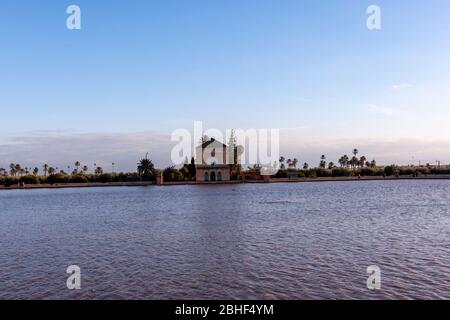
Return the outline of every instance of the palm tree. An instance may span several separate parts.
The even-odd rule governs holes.
[[[15,164],[13,163],[11,163],[9,167],[10,169],[10,174],[11,176],[15,176],[16,174]]]
[[[365,156],[361,156],[363,157],[360,157],[359,161],[359,165],[362,167],[364,167],[365,163],[367,159]]]
[[[49,167],[48,170],[48,174],[51,175],[55,174],[56,170],[55,168],[51,167]]]
[[[5,169],[4,168],[0,168],[0,175],[2,176],[6,176],[7,173]]]
[[[293,167],[296,168],[297,168],[298,160],[297,158],[294,158],[292,162]]]
[[[85,164],[82,169],[83,173],[87,173],[88,172],[88,168]]]
[[[285,161],[285,157],[281,156],[279,159],[280,164],[280,168],[283,169],[285,168],[284,161]]]
[[[371,169],[372,168],[376,168],[377,164],[375,160],[372,160],[370,164]]]
[[[96,167],[95,170],[95,174],[97,175],[101,175],[103,174],[103,170],[102,167]]]
[[[147,176],[153,174],[154,169],[154,165],[150,159],[148,159],[148,153],[147,153],[145,158],[141,159],[138,164],[138,171],[139,175],[143,176]]]
[[[330,170],[334,168],[335,166],[334,162],[330,162],[328,165],[328,169],[330,169]]]
[[[303,165],[303,169],[306,170],[308,170],[309,166],[309,164],[305,162]]]
[[[288,168],[291,168],[292,166],[292,160],[290,159],[289,158],[286,162],[288,166]]]
[[[323,155],[322,154],[321,159],[319,166],[320,168],[325,169],[326,165],[326,157],[327,156]]]
[[[351,164],[353,170],[355,169],[359,162],[359,159],[355,156],[354,155],[350,161],[350,165]]]
[[[359,152],[360,151],[356,148],[354,148],[352,152],[354,156],[352,158],[352,162],[353,168],[356,168],[359,164],[359,158],[358,160],[357,156]]]
[[[39,170],[36,166],[33,170],[33,173],[36,177],[38,175],[39,171]]]
[[[348,167],[349,157],[347,155],[343,155],[339,160],[340,161],[338,161],[342,168],[343,167]]]
[[[76,161],[74,165],[75,165],[76,169],[77,174],[79,170],[79,168],[81,165],[79,161]]]
[[[24,174],[23,173],[23,169],[22,169],[20,164],[15,164],[14,168],[15,172],[19,174],[20,175]]]
[[[43,168],[44,170],[44,176],[48,176],[47,175],[49,168],[48,164],[44,164]]]

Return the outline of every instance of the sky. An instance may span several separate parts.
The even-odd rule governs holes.
[[[170,166],[171,133],[178,128],[193,130],[194,121],[203,121],[204,128],[280,128],[282,154],[315,165],[323,153],[331,162],[356,147],[368,158],[375,158],[379,163],[450,162],[450,2],[446,0],[398,0],[394,1],[364,0],[319,1],[307,0],[216,0],[120,1],[50,0],[44,1],[2,0],[0,11],[0,167],[7,167],[12,161],[28,166],[40,166],[45,163],[62,168],[77,160],[90,165],[96,163],[106,167],[115,161],[118,170],[134,170],[137,160],[148,152],[158,166]],[[81,30],[66,29],[67,7],[73,3],[81,8]],[[368,30],[366,8],[373,3],[381,8],[381,30]]]

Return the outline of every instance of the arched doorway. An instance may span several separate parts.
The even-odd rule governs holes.
[[[215,172],[211,172],[210,179],[212,181],[216,181],[216,177]]]
[[[205,172],[204,175],[204,181],[209,181],[209,176],[208,172]]]
[[[218,181],[222,181],[222,173],[219,171],[217,174],[217,179]]]

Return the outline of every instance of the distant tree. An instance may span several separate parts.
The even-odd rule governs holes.
[[[235,130],[233,129],[232,128],[230,135],[228,143],[228,146],[231,148],[235,147],[237,142],[237,138],[235,134]]]
[[[82,169],[82,170],[85,175],[88,171],[88,166],[84,165]]]
[[[303,169],[306,170],[308,170],[309,166],[309,164],[305,162],[303,165]]]
[[[190,179],[190,173],[188,167],[190,165],[184,165],[179,171],[180,175],[180,179],[184,180],[185,181],[189,181]]]
[[[154,166],[153,162],[149,159],[148,158],[148,153],[145,158],[144,158],[139,161],[137,169],[140,176],[147,177],[152,176],[154,173]]]
[[[391,176],[397,174],[398,170],[397,172],[397,167],[394,165],[389,165],[391,166],[387,166],[384,168],[384,172],[386,176]]]
[[[16,174],[15,168],[15,164],[13,163],[12,162],[9,166],[9,170],[10,176],[15,176]]]
[[[33,170],[33,175],[37,176],[39,172],[39,168],[35,167]]]
[[[235,130],[233,129],[232,128],[228,142],[227,155],[228,163],[233,165],[237,165],[238,154],[237,153],[237,138],[235,134]]]
[[[297,168],[298,160],[297,158],[294,158],[292,162],[293,167],[296,168]]]
[[[196,169],[194,156],[193,158],[192,156],[190,164],[188,165],[189,175],[190,179],[194,179],[196,176]]]
[[[44,176],[47,176],[49,168],[48,164],[44,164],[43,168],[44,170]]]
[[[343,167],[348,167],[349,159],[350,158],[346,155],[344,155],[338,160],[340,161],[338,161],[342,168]]]
[[[286,162],[286,163],[288,166],[288,168],[291,168],[292,166],[292,160],[289,158]]]
[[[49,167],[48,170],[48,174],[50,175],[54,175],[56,171],[56,169],[52,167]]]
[[[367,160],[365,156],[361,156],[359,160],[359,165],[360,167],[364,167],[365,164]]]
[[[330,170],[334,168],[335,166],[334,162],[330,162],[328,165],[328,169],[330,169]]]
[[[22,175],[24,171],[21,166],[20,164],[15,164],[14,169],[15,173],[19,174],[20,177]]]
[[[280,168],[283,169],[285,168],[285,163],[284,165],[285,159],[285,157],[281,156],[279,159],[280,164]]]
[[[181,181],[182,179],[182,175],[179,170],[178,170],[173,166],[172,166],[163,170],[163,177],[164,181]]]
[[[76,161],[74,165],[75,165],[76,169],[76,173],[80,172],[79,171],[79,168],[81,165],[79,161]]]
[[[355,169],[358,165],[359,163],[359,159],[355,156],[354,155],[350,161],[351,167],[352,165],[353,170],[355,170]]]
[[[321,156],[321,162],[320,160],[319,166],[320,168],[325,169],[326,167],[326,156],[324,155]]]
[[[103,173],[103,168],[99,166],[95,168],[95,175],[102,175]]]

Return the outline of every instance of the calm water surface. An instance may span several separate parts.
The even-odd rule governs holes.
[[[399,181],[395,182],[343,182],[296,184],[106,188],[0,191],[0,299],[308,299],[371,299],[450,298],[450,181]],[[66,267],[73,264],[80,265],[82,272],[82,290],[70,292],[66,287]],[[370,292],[366,286],[366,267],[376,264],[382,269],[382,290]]]

